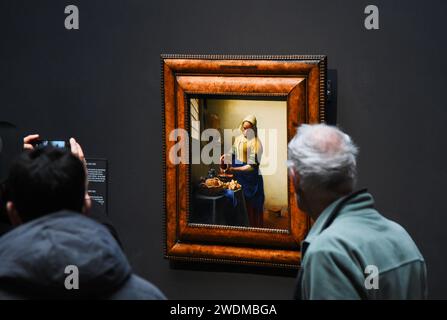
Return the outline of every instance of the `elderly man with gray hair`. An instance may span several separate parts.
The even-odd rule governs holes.
[[[296,299],[423,299],[427,297],[426,270],[424,259],[410,236],[400,225],[385,218],[375,209],[373,197],[365,190],[354,192],[356,180],[356,158],[359,151],[349,136],[335,127],[322,124],[300,126],[296,135],[288,145],[290,173],[294,182],[298,206],[312,218],[314,223],[301,247],[302,259],[295,295]]]

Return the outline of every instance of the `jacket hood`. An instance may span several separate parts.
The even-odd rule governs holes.
[[[16,228],[0,238],[0,297],[2,292],[25,298],[41,298],[52,297],[56,298],[93,297],[105,296],[117,290],[131,275],[131,267],[116,241],[105,227],[89,218],[77,213],[68,211],[61,211],[31,221]],[[65,286],[66,278],[73,275],[73,271],[66,271],[66,266],[76,266],[79,272],[79,290],[68,290]]]

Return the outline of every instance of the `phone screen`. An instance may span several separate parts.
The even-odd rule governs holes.
[[[39,141],[36,146],[40,147],[51,146],[57,148],[67,148],[68,146],[66,141],[58,140],[41,140],[43,141]]]

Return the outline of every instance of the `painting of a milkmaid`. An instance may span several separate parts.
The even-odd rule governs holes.
[[[233,173],[234,177],[241,185],[245,201],[249,223],[251,227],[263,227],[264,200],[265,200],[263,179],[259,167],[261,161],[263,148],[260,140],[257,135],[257,118],[253,115],[248,115],[241,121],[240,128],[241,134],[237,136],[234,143],[230,154],[228,155],[232,162],[224,169],[220,168],[226,172]],[[221,158],[225,163],[228,163],[225,153]]]
[[[194,159],[191,169],[191,181],[192,185],[190,223],[199,223],[257,228],[288,228],[286,224],[288,211],[287,167],[278,165],[271,171],[272,163],[285,163],[287,158],[286,101],[274,101],[247,99],[191,99],[191,142],[203,145],[209,142],[201,140],[202,133],[208,129],[218,130],[220,134],[220,154],[216,163],[205,163],[200,159]],[[223,132],[228,130],[232,133],[230,141],[223,141],[229,137]]]

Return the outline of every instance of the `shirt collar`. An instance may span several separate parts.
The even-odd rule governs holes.
[[[368,197],[368,200],[371,200],[371,204],[373,204],[372,196],[367,192],[367,189],[362,189],[346,196],[342,197],[331,203],[328,207],[324,209],[311,228],[311,229],[305,239],[302,243],[302,256],[304,256],[305,252],[312,241],[314,239],[335,220],[339,213],[342,208],[353,200],[363,195]]]

